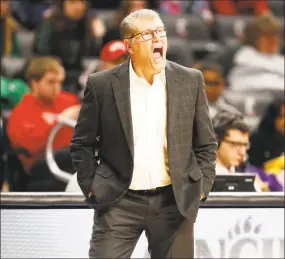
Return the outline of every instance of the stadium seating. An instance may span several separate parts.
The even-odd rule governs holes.
[[[238,91],[228,89],[224,91],[224,96],[227,102],[234,106],[236,108],[241,112],[246,115],[253,116],[262,116],[264,113],[268,105],[277,97],[281,95],[282,96],[284,95],[284,91],[276,90],[248,90]]]
[[[21,54],[25,57],[29,57],[33,56],[33,46],[35,38],[35,32],[33,31],[19,31],[18,34],[19,41],[21,50]]]
[[[168,40],[168,45],[167,58],[172,61],[178,62],[180,64],[189,67],[193,64],[194,60],[193,54],[192,51],[191,46],[187,40],[183,40],[177,37],[169,37]]]
[[[215,18],[217,27],[217,31],[219,39],[223,44],[230,46],[236,45],[239,41],[236,35],[236,31],[240,30],[242,31],[245,24],[253,18],[249,16],[232,16],[216,15]]]
[[[282,0],[269,0],[269,6],[273,14],[280,17],[284,18],[284,1]]]

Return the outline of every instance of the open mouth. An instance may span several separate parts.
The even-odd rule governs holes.
[[[163,55],[163,47],[158,47],[160,48],[154,48],[153,53],[154,58],[157,59],[161,59]]]

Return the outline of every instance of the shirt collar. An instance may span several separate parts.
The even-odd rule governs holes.
[[[135,82],[141,80],[147,81],[145,79],[137,75],[133,69],[132,63],[131,59],[129,63],[130,82]],[[153,84],[154,84],[158,81],[162,82],[165,86],[166,82],[165,69],[163,69],[160,73],[156,74],[155,73]]]
[[[216,174],[230,174],[235,173],[235,168],[233,166],[229,169],[227,168],[223,165],[217,162],[216,165]]]

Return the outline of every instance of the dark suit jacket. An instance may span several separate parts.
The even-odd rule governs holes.
[[[130,98],[129,62],[125,62],[115,68],[90,75],[88,81],[82,106],[71,143],[71,154],[74,166],[78,174],[78,182],[86,198],[87,203],[94,208],[101,208],[117,202],[127,191],[132,179],[134,149]],[[168,153],[170,175],[177,204],[180,211],[185,217],[195,220],[200,202],[200,195],[202,190],[207,198],[215,178],[216,143],[209,114],[203,77],[200,71],[184,67],[167,60],[166,70],[167,98],[167,131]],[[100,164],[98,165],[94,156],[95,148],[99,148]],[[91,192],[95,195],[91,198],[87,196]]]

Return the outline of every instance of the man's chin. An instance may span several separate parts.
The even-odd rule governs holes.
[[[159,73],[164,69],[165,69],[166,64],[166,60],[162,58],[163,59],[157,60],[155,60],[155,64],[153,66],[154,70],[158,73]]]
[[[242,166],[243,162],[244,161],[237,161],[234,163],[232,163],[232,167],[237,168],[241,166]]]

